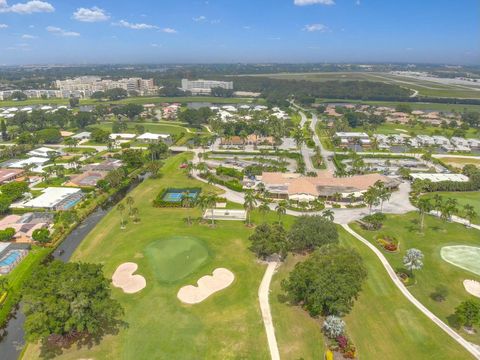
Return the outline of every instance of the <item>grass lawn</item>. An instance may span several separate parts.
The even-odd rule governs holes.
[[[377,257],[364,245],[340,228],[339,229],[341,245],[356,249],[360,253],[367,267],[368,277],[351,313],[346,318],[348,332],[359,352],[360,359],[378,359],[401,360],[410,358],[433,359],[467,359],[471,358],[459,345],[418,310],[406,299],[391,281]],[[280,301],[282,292],[280,286],[281,280],[285,278],[297,262],[302,261],[304,257],[290,255],[274,276],[271,287],[271,304],[277,339],[282,359],[321,359],[324,351],[324,342],[320,328],[322,321],[311,317],[299,307],[292,307]]]
[[[477,217],[472,221],[473,223],[480,224],[480,191],[473,192],[440,192],[430,193],[422,196],[424,197],[433,198],[437,194],[443,197],[444,200],[451,198],[458,200],[459,215],[462,216],[463,214],[463,209],[462,209],[464,205],[468,204],[472,205],[477,213]],[[480,233],[479,238],[480,240]]]
[[[462,168],[466,165],[469,164],[480,166],[480,159],[476,159],[472,158],[473,159],[465,158],[458,158],[442,157],[438,157],[438,159],[447,164],[455,167]]]
[[[164,187],[201,187],[205,190],[220,190],[186,177],[178,167],[191,156],[181,154],[166,161],[161,179],[148,179],[129,194],[135,199],[135,205],[140,211],[141,224],[128,223],[126,230],[120,230],[120,217],[116,210],[111,211],[84,240],[73,256],[73,261],[84,261],[104,264],[106,276],[110,277],[118,265],[127,261],[134,261],[140,266],[137,272],[147,279],[147,287],[137,294],[129,295],[113,287],[113,296],[119,300],[125,309],[125,321],[130,325],[117,334],[105,337],[99,344],[91,348],[73,348],[66,350],[59,359],[229,359],[265,359],[269,357],[266,337],[258,303],[257,291],[265,269],[248,249],[248,237],[252,230],[240,222],[230,221],[220,222],[214,229],[207,225],[187,225],[184,220],[187,214],[196,217],[200,216],[200,209],[165,209],[152,207],[151,202]],[[176,296],[180,287],[195,283],[201,276],[209,274],[217,267],[226,267],[236,275],[235,282],[228,288],[212,296],[202,303],[195,305],[182,305]],[[30,345],[26,351],[24,359],[36,359],[39,355],[37,346]],[[194,255],[196,262],[185,267],[185,257]],[[170,283],[163,281],[167,270],[171,273]]]
[[[408,248],[416,248],[421,250],[425,256],[423,269],[415,272],[416,283],[409,287],[410,292],[424,305],[447,323],[455,328],[455,324],[451,317],[455,309],[462,301],[474,298],[465,291],[462,281],[469,279],[480,281],[479,276],[448,263],[441,258],[440,252],[442,247],[455,245],[480,246],[480,231],[472,229],[468,229],[459,224],[444,222],[433,216],[425,216],[425,228],[422,234],[419,230],[419,215],[414,212],[404,215],[388,215],[387,220],[380,231],[365,231],[357,224],[352,224],[352,228],[376,246],[381,248],[374,239],[375,235],[384,234],[396,237],[400,245],[400,253],[385,253],[386,257],[395,269],[402,269],[402,257]],[[435,301],[432,297],[439,287],[447,287],[448,293],[445,300],[441,302]],[[480,334],[470,335],[461,329],[457,329],[462,336],[471,341],[480,344]]]
[[[127,122],[128,128],[125,132],[135,132],[135,126],[140,125],[144,126],[146,132],[157,133],[165,133],[173,135],[177,135],[181,133],[187,133],[187,128],[183,126],[175,124],[165,124],[147,123]],[[112,123],[100,123],[91,127],[97,127],[107,131],[112,132]],[[195,132],[195,129],[190,129],[190,131]]]

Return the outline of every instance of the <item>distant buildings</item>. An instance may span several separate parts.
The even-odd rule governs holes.
[[[57,80],[55,83],[56,87],[61,91],[67,93],[80,93],[82,97],[86,97],[91,96],[94,92],[110,90],[110,89],[119,88],[123,89],[129,92],[137,92],[141,95],[151,95],[156,94],[158,88],[154,83],[153,79],[131,78],[125,78],[117,80],[105,79],[95,76],[83,76],[72,79],[62,80]]]
[[[192,81],[187,79],[182,79],[181,86],[182,90],[189,91],[193,94],[210,94],[212,88],[218,87],[226,89],[233,90],[233,82],[229,82],[210,80],[205,80],[201,79]]]
[[[119,88],[123,89],[129,92],[137,92],[141,95],[155,95],[159,89],[154,83],[153,79],[131,78],[126,78],[117,80],[105,79],[95,76],[84,76],[65,80],[58,80],[54,82],[57,89],[40,89],[18,90],[12,90],[0,91],[0,100],[6,100],[10,98],[15,91],[20,91],[25,94],[28,98],[69,98],[73,97],[82,98],[90,97],[94,92],[101,91],[105,91],[110,89]]]

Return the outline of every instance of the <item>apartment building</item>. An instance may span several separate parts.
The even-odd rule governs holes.
[[[192,94],[209,94],[212,88],[219,87],[226,89],[233,90],[233,82],[218,81],[212,80],[202,80],[204,79],[194,80],[182,79],[181,86],[182,90],[192,92]]]

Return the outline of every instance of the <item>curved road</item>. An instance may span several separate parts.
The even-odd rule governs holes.
[[[372,250],[380,260],[382,264],[385,268],[392,281],[407,299],[432,321],[468,351],[477,359],[480,359],[480,350],[473,344],[467,341],[435,315],[429,310],[412,295],[403,284],[396,274],[394,270],[380,250],[379,250],[373,245],[353,230],[346,224],[341,225],[345,230]]]

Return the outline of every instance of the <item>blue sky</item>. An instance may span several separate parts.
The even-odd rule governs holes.
[[[419,62],[480,64],[480,2],[476,0],[224,0],[139,0],[135,1],[115,0],[41,0],[0,0],[0,64],[93,63],[252,62]]]

